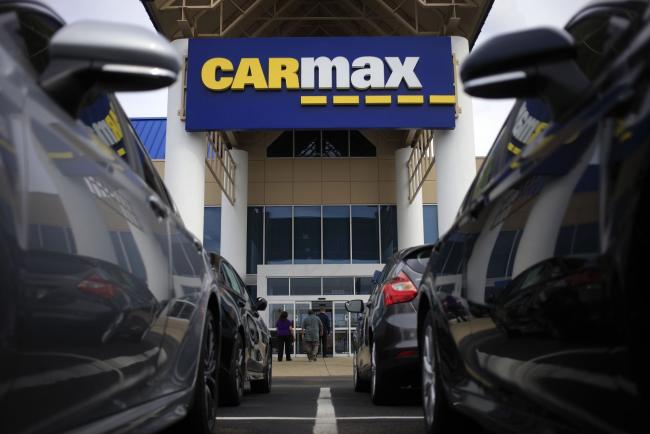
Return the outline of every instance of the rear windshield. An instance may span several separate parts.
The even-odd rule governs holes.
[[[425,249],[419,250],[408,256],[405,260],[406,263],[411,269],[420,274],[423,274],[430,257],[431,253],[432,247],[430,247]]]

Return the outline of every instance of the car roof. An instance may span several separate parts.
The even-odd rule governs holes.
[[[0,6],[6,7],[9,6],[17,6],[23,8],[27,8],[35,10],[43,13],[49,16],[59,22],[62,26],[66,24],[65,20],[53,9],[48,5],[42,2],[33,0],[0,0]]]
[[[424,245],[419,245],[411,247],[399,251],[393,256],[397,260],[403,260],[412,255],[426,250],[432,251],[434,244],[422,244]]]

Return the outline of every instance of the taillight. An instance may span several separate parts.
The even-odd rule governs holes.
[[[384,298],[384,305],[387,306],[394,304],[408,302],[414,299],[417,294],[417,287],[415,286],[404,272],[400,272],[399,275],[388,282],[382,287]]]
[[[79,290],[86,293],[95,295],[108,300],[112,299],[116,294],[118,290],[117,286],[109,281],[106,280],[97,274],[93,274],[93,275],[81,281],[77,286]]]

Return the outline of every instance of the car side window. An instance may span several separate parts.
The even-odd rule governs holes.
[[[163,182],[150,160],[137,134],[128,120],[121,114],[125,124],[125,132],[126,140],[131,146],[135,155],[133,159],[134,168],[138,174],[142,177],[145,182],[166,204],[171,209],[173,209],[173,204],[168,192]]]
[[[245,287],[241,281],[232,267],[225,263],[222,263],[221,265],[224,272],[224,275],[231,289],[237,293],[244,298],[248,298],[248,294]]]
[[[15,13],[18,19],[18,27],[15,32],[11,33],[14,42],[22,53],[24,58],[28,61],[31,71],[36,76],[42,73],[45,69],[49,61],[48,52],[49,43],[54,33],[62,27],[62,24],[53,18],[38,11],[25,7],[13,5],[0,5],[0,15]]]
[[[576,62],[581,69],[590,80],[594,80],[617,56],[609,55],[617,50],[620,44],[622,36],[628,31],[638,18],[638,12],[630,8],[599,7],[595,10],[586,14],[567,25],[567,30],[574,39],[577,57]]]

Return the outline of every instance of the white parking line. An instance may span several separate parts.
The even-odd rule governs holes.
[[[313,434],[338,434],[335,413],[331,398],[331,392],[330,388],[321,388],[317,402],[317,408],[316,419],[313,431]]]

